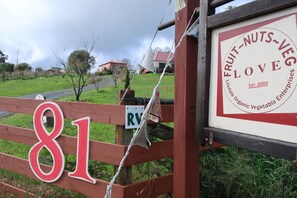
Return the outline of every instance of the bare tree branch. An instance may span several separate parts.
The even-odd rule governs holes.
[[[92,56],[92,52],[99,37],[98,36],[95,40],[94,36],[91,41],[91,43],[89,39],[81,38],[80,40],[84,49],[82,50],[75,50],[65,59],[61,58],[57,53],[54,53],[55,56],[60,65],[62,65],[64,68],[71,84],[73,88],[75,96],[77,101],[79,101],[79,100],[84,88],[86,85],[90,77],[91,71],[94,67],[95,63],[95,59],[93,55]]]

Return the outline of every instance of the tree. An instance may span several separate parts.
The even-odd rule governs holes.
[[[153,50],[153,53],[156,54],[158,52],[162,52],[163,50],[163,49],[159,47],[155,47]]]
[[[127,64],[127,68],[130,70],[134,69],[134,68],[130,60],[131,59],[125,58],[120,61]]]
[[[76,99],[76,101],[80,101],[80,95],[81,95],[86,84],[90,76],[90,73],[93,68],[95,64],[95,58],[91,55],[90,51],[92,51],[92,50],[94,46],[95,42],[94,40],[91,50],[77,50],[73,51],[68,57],[66,61],[56,55],[58,59],[58,60],[63,66],[66,72],[66,74],[69,78],[69,83],[72,85]]]
[[[23,78],[24,76],[24,72],[27,71],[31,71],[32,69],[32,67],[27,63],[21,63],[19,64],[18,64],[15,66],[15,70],[20,72],[21,77]]]
[[[0,66],[0,73],[2,73],[2,80],[4,83],[6,74],[8,72],[10,73],[14,71],[14,64],[10,63],[1,63]]]
[[[61,64],[64,68],[65,72],[68,77],[69,78],[66,78],[73,88],[76,100],[77,101],[81,100],[80,99],[80,95],[81,95],[86,84],[90,77],[91,70],[94,68],[95,62],[96,64],[95,58],[92,54],[92,52],[99,37],[95,38],[92,38],[91,43],[91,45],[89,45],[89,39],[85,40],[84,38],[80,39],[84,49],[79,50],[75,50],[65,59],[61,58],[58,54],[55,53],[55,57],[57,58],[59,64]]]
[[[40,67],[36,67],[35,70],[35,75],[40,76],[42,76],[44,72],[44,70]]]
[[[95,58],[92,56],[91,56],[89,52],[85,50],[76,50],[72,52],[68,58],[68,64],[67,71],[70,72],[80,75],[80,74],[84,75],[88,74],[88,73],[95,63]]]
[[[81,93],[82,93],[85,86],[89,77],[90,77],[90,72],[93,67],[94,67],[95,63],[95,59],[88,51],[84,50],[74,50],[69,56],[67,60],[68,65],[67,63],[64,67],[67,73],[71,80],[71,83],[73,87],[76,98],[76,101],[79,101]],[[77,77],[76,83],[75,81],[75,77]]]
[[[92,79],[91,83],[95,86],[97,93],[99,93],[99,84],[100,80],[101,80],[99,75],[95,74],[96,75],[92,75]]]
[[[123,88],[127,89],[130,89],[130,72],[127,68],[126,74],[125,83],[125,87]]]
[[[158,47],[155,47],[153,50],[154,54],[158,52],[170,52],[171,50],[171,48],[167,46],[167,47],[162,48]]]
[[[38,73],[42,73],[43,71],[44,70],[40,67],[36,67],[35,71]]]
[[[120,76],[121,69],[115,65],[113,65],[111,69],[112,74],[112,78],[114,82],[115,87],[117,87],[117,83]]]
[[[56,72],[56,70],[52,69],[48,69],[47,72],[48,75],[51,76],[55,74]]]
[[[8,58],[7,54],[6,56],[0,49],[0,63],[5,63],[5,62]]]

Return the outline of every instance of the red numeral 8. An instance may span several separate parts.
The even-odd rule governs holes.
[[[64,125],[64,117],[62,111],[59,106],[55,103],[51,102],[44,102],[37,107],[34,113],[33,120],[35,133],[39,140],[39,142],[32,147],[29,152],[29,162],[31,169],[35,175],[37,177],[41,180],[47,182],[54,182],[58,180],[61,176],[63,172],[64,168],[65,161],[64,159],[64,155],[59,145],[55,139],[60,135],[63,129]],[[38,156],[39,156],[39,153],[43,147],[47,149],[50,153],[53,158],[53,166],[50,172],[46,173],[41,169]],[[55,123],[52,131],[49,133],[43,125],[42,118],[46,110],[52,111],[54,117]]]

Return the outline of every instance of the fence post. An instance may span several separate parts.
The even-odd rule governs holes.
[[[133,134],[133,130],[131,129],[125,129],[125,126],[116,125],[115,128],[115,144],[127,145],[129,144],[131,139],[132,139]],[[116,183],[123,185],[130,184],[132,181],[132,167],[123,167],[119,175],[116,180]],[[133,90],[128,90],[123,100],[121,101],[122,98],[125,92],[125,90],[120,90],[119,94],[118,95],[118,102],[122,102],[119,104],[122,105],[132,105],[134,104],[134,100],[128,100],[131,99],[135,97],[135,91]],[[117,171],[118,166],[115,166],[115,171]]]
[[[195,198],[199,198],[200,193],[199,190],[199,142],[196,137],[195,133],[196,129],[195,125],[196,121],[196,86],[197,76],[197,40],[189,37],[184,37],[184,38],[180,45],[176,50],[174,57],[175,65],[175,90],[174,113],[174,177],[173,181],[174,197]],[[175,38],[177,42],[184,33],[185,29],[193,14],[195,9],[199,6],[199,1],[186,0],[186,7],[179,11],[176,15]],[[198,17],[194,17],[195,20]]]

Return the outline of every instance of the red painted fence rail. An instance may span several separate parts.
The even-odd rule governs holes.
[[[102,104],[98,104],[83,102],[71,102],[53,101],[58,104],[62,110],[65,118],[75,120],[84,117],[89,116],[93,122],[98,122],[108,124],[121,125],[125,125],[125,116],[124,118],[125,110],[125,106],[123,105]],[[16,113],[31,114],[32,116],[37,106],[44,101],[39,100],[25,99],[4,97],[0,97],[0,111],[4,111]],[[174,109],[173,105],[162,105],[161,109],[162,113],[162,122],[173,122]]]
[[[125,106],[121,105],[109,105],[75,102],[69,102],[53,101],[59,105],[63,112],[65,118],[73,120],[84,117],[89,116],[92,122],[97,122],[116,125],[124,125],[125,121]],[[113,186],[112,197],[154,197],[163,194],[173,192],[173,181],[172,174],[167,175],[142,182],[125,185],[116,184]],[[150,161],[173,157],[173,140],[165,140],[167,141],[154,142],[149,150],[138,146],[134,146],[124,164],[124,166],[130,166]],[[90,143],[90,160],[94,160],[118,166],[127,149],[127,146],[102,142],[92,140]],[[90,197],[104,197],[105,192],[109,181],[97,179],[96,185],[68,177],[65,170],[61,178],[52,184],[63,188],[81,193]],[[34,130],[6,125],[0,125],[0,139],[11,141],[32,146],[39,140],[36,136]],[[44,101],[16,98],[0,97],[0,111],[4,111],[16,113],[29,114],[33,115],[36,107]],[[37,179],[30,168],[28,160],[5,154],[0,152],[0,168],[12,171],[31,178]],[[77,146],[77,141],[76,137],[62,135],[57,138],[58,142],[65,154],[69,154],[76,155]],[[173,105],[162,105],[162,122],[172,122],[174,113]],[[2,184],[1,186],[10,189],[15,192],[19,188],[15,188],[7,184]],[[50,170],[51,166],[43,165],[44,170]],[[20,188],[18,193],[24,193]],[[49,113],[47,116],[51,116]]]

